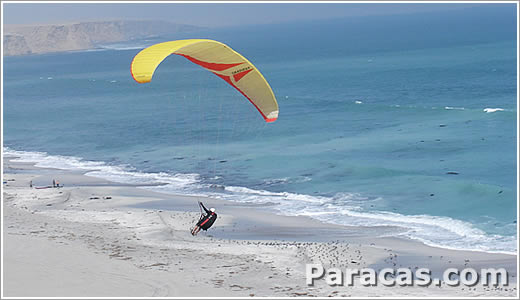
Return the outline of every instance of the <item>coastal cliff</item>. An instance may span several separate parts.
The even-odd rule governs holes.
[[[4,41],[3,56],[34,54],[92,49],[100,44],[132,40],[179,32],[193,31],[201,28],[195,26],[178,24],[162,21],[105,21],[101,22],[85,22],[57,25],[5,25],[3,41]]]

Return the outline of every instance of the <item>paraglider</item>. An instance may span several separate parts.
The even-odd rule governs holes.
[[[147,83],[151,81],[155,71],[161,62],[172,54],[179,55],[215,74],[237,90],[256,108],[266,122],[274,122],[278,117],[279,111],[277,101],[269,84],[257,68],[243,56],[226,45],[217,41],[206,39],[189,39],[165,42],[153,45],[140,51],[134,58],[131,64],[131,74],[134,80],[140,83]],[[205,231],[211,227],[217,218],[214,208],[208,209],[199,201],[201,209],[201,216],[195,226],[191,231],[191,235],[196,235],[201,230]],[[202,211],[203,207],[205,215]]]
[[[131,64],[131,72],[133,79],[139,83],[145,83],[150,82],[156,69],[165,58],[172,54],[180,55],[220,77],[237,90],[255,106],[266,122],[274,122],[278,117],[279,110],[277,102],[271,87],[257,68],[243,56],[226,45],[217,41],[206,39],[188,39],[165,42],[153,45],[139,52],[134,58]]]
[[[209,210],[204,206],[202,202],[198,201],[201,211],[201,215],[199,219],[199,220],[191,231],[192,236],[196,236],[201,229],[205,231],[207,231],[213,224],[217,218],[217,214],[215,212],[215,208],[210,208]],[[202,211],[203,208],[205,213],[205,215]]]

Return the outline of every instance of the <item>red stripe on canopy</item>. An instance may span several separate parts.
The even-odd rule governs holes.
[[[212,63],[202,61],[194,58],[188,55],[175,53],[174,54],[180,55],[186,58],[192,62],[212,71],[222,71],[239,65],[245,63],[243,62],[230,64]]]

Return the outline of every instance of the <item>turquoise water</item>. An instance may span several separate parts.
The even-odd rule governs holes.
[[[516,11],[513,6],[501,5],[491,8],[415,15],[370,17],[202,31],[193,35],[179,35],[105,46],[91,51],[4,58],[4,152],[13,153],[46,166],[87,169],[91,175],[122,182],[164,184],[151,189],[172,193],[203,194],[230,200],[277,204],[272,208],[282,214],[306,215],[328,222],[350,225],[397,225],[407,229],[404,235],[433,245],[465,249],[508,252],[516,251],[517,160]],[[267,125],[253,106],[219,78],[180,57],[171,57],[161,64],[151,84],[141,85],[134,82],[129,71],[130,61],[139,50],[158,41],[188,37],[216,39],[226,43],[249,58],[263,73],[272,86],[280,106],[280,120]]]

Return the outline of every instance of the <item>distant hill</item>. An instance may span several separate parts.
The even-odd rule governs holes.
[[[202,28],[194,26],[178,24],[162,21],[105,21],[101,22],[85,22],[57,25],[4,25],[4,47],[3,56],[16,55],[36,54],[56,52],[93,49],[99,44],[132,40],[179,32],[185,32],[198,30]]]

